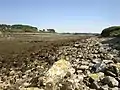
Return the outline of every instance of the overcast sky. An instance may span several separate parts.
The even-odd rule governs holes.
[[[120,25],[120,0],[0,0],[0,23],[11,24],[26,24],[36,26],[40,28],[53,28],[60,32],[101,32],[102,29],[109,26],[116,25]]]

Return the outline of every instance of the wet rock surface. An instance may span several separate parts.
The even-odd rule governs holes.
[[[39,53],[42,51],[36,52],[31,54],[31,58],[27,60],[25,60],[25,62],[21,67],[17,68],[12,68],[8,69],[4,67],[1,68],[0,75],[0,89],[3,90],[119,90],[120,88],[120,59],[120,51],[116,48],[120,46],[115,44],[119,42],[120,42],[120,40],[110,43],[112,42],[106,42],[111,40],[114,38],[104,38],[92,37],[86,39],[78,40],[69,45],[63,45],[56,49],[58,50],[54,52],[54,54],[49,51],[49,53],[46,53],[46,49],[43,54]],[[28,69],[23,70],[23,67],[25,67]],[[54,50],[55,48],[51,49]]]

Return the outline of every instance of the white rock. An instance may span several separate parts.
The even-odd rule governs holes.
[[[82,82],[84,78],[84,76],[82,75],[78,75],[79,82],[80,80]]]
[[[26,87],[30,85],[30,83],[25,82],[23,85]]]
[[[10,74],[11,76],[15,74],[15,71],[11,70],[13,71],[10,71]]]
[[[90,66],[82,65],[78,68],[82,70],[84,69],[88,69],[89,67]]]
[[[40,89],[36,87],[30,87],[28,88],[22,88],[19,90],[43,90],[45,89]]]
[[[79,74],[83,73],[83,71],[81,70],[77,70],[78,75]]]
[[[75,73],[75,69],[74,68],[70,68],[69,71],[72,75],[73,74]]]
[[[81,64],[84,65],[88,65],[90,63],[87,61],[82,61]]]

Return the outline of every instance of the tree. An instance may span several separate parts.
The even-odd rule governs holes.
[[[45,32],[45,29],[43,29],[43,32]]]
[[[51,33],[55,33],[55,30],[53,29],[47,29],[47,32]]]

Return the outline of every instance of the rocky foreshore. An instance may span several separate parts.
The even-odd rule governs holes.
[[[40,63],[43,62],[36,59],[40,57],[37,53],[37,58],[26,66],[28,68],[24,73],[19,69],[12,69],[12,67],[6,75],[6,68],[2,67],[0,74],[0,90],[119,90],[120,88],[120,75],[119,77],[120,71],[120,52],[118,48],[120,47],[120,40],[115,41],[113,39],[115,38],[105,38],[91,37],[91,38],[80,40],[82,41],[76,41],[73,45],[63,46],[58,49],[55,55],[52,56],[51,60],[55,61],[50,67],[47,62]],[[112,40],[113,40],[113,42],[108,42]],[[56,59],[57,56],[57,61]]]

